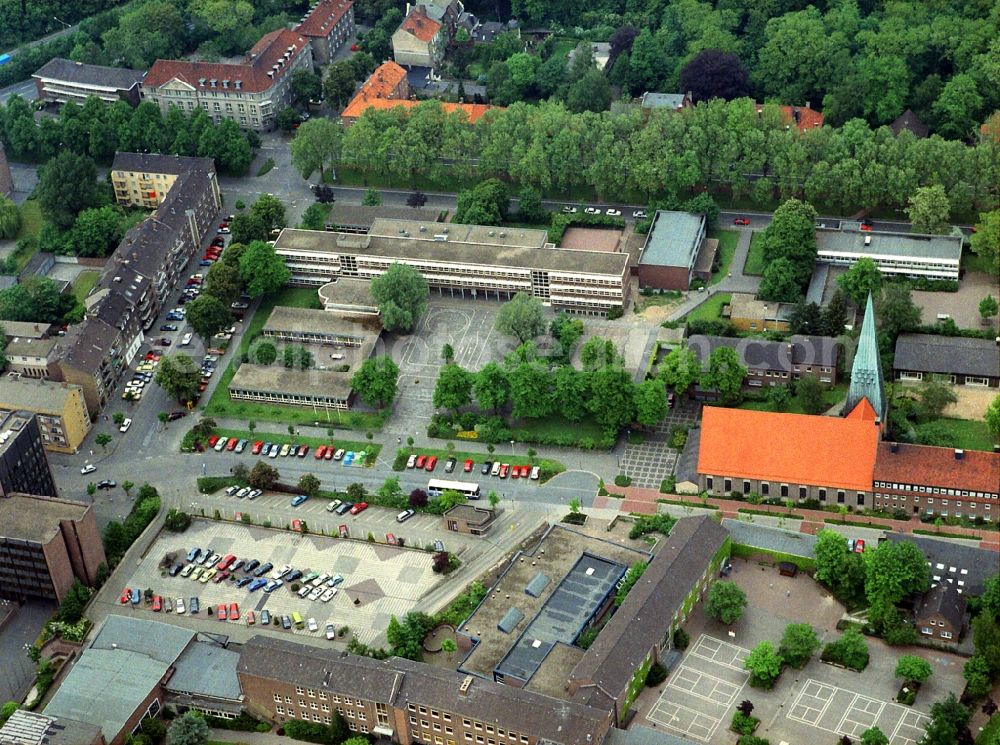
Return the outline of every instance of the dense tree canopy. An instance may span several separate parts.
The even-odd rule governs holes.
[[[379,307],[383,325],[389,331],[397,331],[407,333],[413,330],[426,307],[429,292],[426,279],[410,266],[401,264],[393,264],[388,270],[371,281],[371,292]]]

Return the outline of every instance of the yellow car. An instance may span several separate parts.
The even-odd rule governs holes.
[[[203,572],[199,580],[201,583],[205,584],[215,576],[217,572],[216,569],[208,569]]]
[[[195,567],[190,575],[190,579],[194,581],[199,580],[202,573],[204,569],[200,567]]]

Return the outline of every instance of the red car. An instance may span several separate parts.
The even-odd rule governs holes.
[[[331,444],[332,445],[327,446],[326,451],[324,457],[325,460],[332,460],[335,452],[335,447]]]
[[[214,448],[219,439],[219,435],[213,435],[209,438],[208,442],[208,446]]]
[[[500,470],[498,474],[500,478],[507,478],[508,472],[510,467],[509,464],[501,464]]]
[[[229,227],[229,223],[226,221],[224,221],[219,224],[219,228],[225,228]]]
[[[520,475],[520,466],[516,464],[511,467],[510,475],[512,479],[517,479]]]
[[[304,458],[307,454],[309,452],[310,446],[306,445],[302,445],[298,447],[298,452],[297,454],[299,458]]]
[[[325,455],[326,447],[325,445],[321,445],[317,447],[317,448],[314,454],[314,459],[318,460],[322,459]]]
[[[473,459],[467,459],[464,463],[463,469],[465,473],[471,472],[474,465]]]
[[[226,621],[227,617],[227,610],[225,604],[220,604],[217,608],[217,616],[218,620]]]
[[[236,556],[231,554],[225,556],[216,566],[219,571],[223,571],[228,569],[230,565],[236,561]]]
[[[162,600],[160,596],[157,595],[152,598],[152,611],[156,612],[160,612],[162,608]]]
[[[351,515],[356,515],[368,508],[368,502],[357,502],[350,510]]]
[[[873,225],[869,222],[862,222],[860,226],[860,230],[863,231],[869,232],[873,230]]]
[[[239,621],[239,610],[237,602],[232,602],[229,606],[229,611],[228,620],[233,621]]]
[[[122,593],[120,597],[120,604],[128,604],[130,600],[131,592],[131,588],[125,588]]]
[[[734,219],[733,224],[741,226],[749,226],[750,222],[748,218],[740,217]]]
[[[256,455],[260,454],[264,443],[261,441],[255,441],[252,447],[252,455]]]
[[[427,459],[425,469],[426,471],[430,472],[434,470],[436,466],[437,461],[437,457],[432,455]]]
[[[359,51],[359,46],[356,44],[352,44],[350,48],[350,51],[355,52]]]
[[[231,438],[228,442],[226,448],[227,451],[234,451],[239,441],[238,438]]]
[[[227,579],[230,575],[229,571],[224,570],[219,572],[213,577],[212,581],[217,584],[218,584]]]
[[[424,468],[427,461],[427,455],[418,455],[415,463],[415,467],[419,469]]]

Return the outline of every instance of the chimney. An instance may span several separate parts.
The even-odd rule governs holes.
[[[896,442],[891,442],[890,445],[890,451],[893,453],[898,453],[898,443]]]
[[[964,459],[964,449],[955,449],[954,454],[955,460],[960,461]]]

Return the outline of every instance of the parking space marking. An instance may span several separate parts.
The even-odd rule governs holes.
[[[900,719],[889,738],[892,745],[915,745],[917,741],[923,737],[926,724],[930,719],[927,715],[911,710],[906,710]],[[901,734],[904,730],[908,734]],[[912,718],[912,722],[907,720]]]
[[[686,666],[682,664],[671,677],[667,686],[683,691],[703,700],[728,707],[733,704],[743,687],[719,679]]]
[[[878,701],[856,693],[850,705],[845,710],[836,728],[837,732],[853,737],[859,736],[862,732],[873,726],[886,706],[885,702]]]
[[[653,708],[647,718],[667,728],[671,729],[684,735],[693,737],[704,742],[708,742],[719,725],[721,720],[677,704],[659,701]]]
[[[803,688],[789,710],[788,718],[814,726],[821,720],[832,702],[835,688],[810,679]]]

